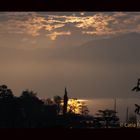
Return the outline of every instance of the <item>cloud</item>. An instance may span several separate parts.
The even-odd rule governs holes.
[[[7,17],[7,20],[1,20],[0,23],[0,33],[9,33],[22,34],[26,34],[30,35],[34,37],[41,35],[40,32],[41,30],[48,31],[52,31],[59,28],[61,28],[66,25],[59,22],[58,22],[49,18],[50,19],[48,19],[44,17],[39,16],[38,14],[25,12],[19,14],[19,13],[14,12],[12,13],[3,13],[3,17]],[[22,15],[22,19],[21,17]]]
[[[36,44],[36,40],[33,40],[29,43],[33,44]]]
[[[44,25],[45,30],[50,31],[54,30],[58,28],[61,28],[65,26],[65,24],[59,24],[53,25],[47,24],[49,25]]]
[[[140,25],[139,27],[140,20],[140,16],[139,14],[133,15],[129,13],[114,13],[114,14],[106,16],[101,15],[99,19],[102,19],[100,20],[94,20],[97,22],[93,23],[93,18],[92,20],[88,22],[89,21],[84,21],[84,22],[77,25],[75,26],[85,29],[81,32],[84,34],[96,36],[103,36],[118,35],[120,34],[133,32],[140,33]],[[87,22],[88,24],[85,23]],[[89,29],[90,27],[90,31]]]
[[[30,39],[26,38],[22,38],[21,40],[22,42],[26,42]]]
[[[57,12],[53,14],[36,12],[3,12],[5,13],[0,13],[0,33],[2,34],[7,33],[12,34],[10,33],[19,34],[25,34],[29,35],[33,37],[44,35],[45,35],[51,39],[52,40],[56,40],[57,36],[70,35],[70,34],[72,27],[75,28],[75,31],[80,29],[81,33],[80,35],[101,36],[105,36],[116,35],[124,33],[135,32],[140,33],[140,13],[138,12],[106,12],[99,12],[101,13],[89,12],[80,12],[79,15],[73,14],[69,15],[65,15],[57,13]],[[69,31],[68,33],[66,29],[70,30]]]
[[[50,37],[51,40],[55,40],[58,36],[66,36],[71,35],[71,32],[69,31],[65,32],[53,32],[49,34],[45,35],[49,37]]]

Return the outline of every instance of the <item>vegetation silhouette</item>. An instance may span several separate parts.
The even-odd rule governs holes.
[[[53,99],[47,98],[49,99],[41,99],[37,97],[37,93],[31,90],[26,90],[22,92],[20,96],[18,96],[18,97],[14,95],[11,89],[10,89],[5,85],[1,85],[0,88],[0,128],[93,128],[102,127],[100,120],[102,115],[102,119],[105,119],[106,123],[106,127],[114,127],[114,125],[109,123],[113,120],[115,125],[118,121],[117,117],[114,116],[114,112],[108,110],[108,113],[110,113],[110,115],[108,119],[104,115],[107,110],[105,111],[101,111],[99,112],[103,114],[99,117],[96,117],[89,115],[89,111],[87,106],[84,102],[80,102],[80,100],[74,99],[69,99],[67,90],[65,87],[64,96],[62,99],[59,95],[53,97]],[[73,102],[68,102],[71,101]]]
[[[136,92],[140,91],[140,79],[138,79],[137,84],[132,90],[132,91],[136,91]]]
[[[137,123],[137,119],[136,114],[130,114],[128,119],[128,123],[132,123],[136,124]]]
[[[99,125],[100,123],[100,127],[105,128],[112,128],[119,127],[119,119],[116,115],[117,112],[113,110],[110,110],[107,109],[103,110],[99,110],[97,114],[95,115],[99,116],[97,119]]]
[[[64,100],[63,113],[64,117],[66,115],[67,111],[68,98],[67,93],[67,89],[65,88]]]
[[[57,95],[58,96],[54,96],[53,100],[54,98],[54,102],[57,106],[57,116],[60,112],[61,108],[61,104],[62,98],[61,97]]]
[[[140,106],[136,104],[135,103],[136,110],[135,108],[135,113],[140,115]]]
[[[137,81],[137,85],[131,90],[133,91],[140,92],[140,77]],[[139,115],[140,115],[140,106],[137,104],[135,104],[135,111],[134,112]]]

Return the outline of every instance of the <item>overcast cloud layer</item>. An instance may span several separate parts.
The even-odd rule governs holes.
[[[140,96],[131,92],[131,88],[135,85],[136,81],[140,76],[140,54],[139,56],[140,48],[139,46],[140,42],[140,12],[129,13],[131,12],[102,12],[98,13],[92,12],[58,12],[54,13],[40,12],[0,12],[0,63],[1,67],[0,72],[0,84],[6,84],[18,95],[25,89],[31,89],[37,92],[39,97],[52,97],[55,95],[63,95],[64,87],[67,86],[70,97],[85,98],[132,98]]]

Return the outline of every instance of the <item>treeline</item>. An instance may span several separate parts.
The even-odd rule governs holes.
[[[21,95],[18,97],[13,94],[12,90],[7,87],[6,85],[2,85],[1,87],[0,85],[0,127],[3,128],[8,127],[13,128],[17,128],[21,127],[26,128],[47,127],[72,127],[71,124],[74,123],[74,119],[77,120],[88,118],[90,118],[85,115],[81,114],[85,112],[82,109],[80,114],[77,114],[73,111],[75,110],[75,106],[73,105],[69,105],[69,111],[65,117],[64,117],[62,113],[63,109],[62,98],[58,96],[54,96],[54,100],[49,99],[43,100],[38,98],[36,93],[32,91],[27,90],[23,91]]]
[[[116,115],[116,112],[115,112],[111,110],[106,110],[102,111],[100,110],[97,117],[90,116],[88,113],[89,112],[87,107],[84,103],[80,103],[80,101],[76,100],[71,100],[71,104],[67,104],[67,106],[65,106],[65,101],[63,104],[63,98],[59,96],[54,96],[54,100],[47,98],[49,99],[43,100],[37,97],[37,95],[35,92],[27,90],[23,91],[21,95],[17,97],[13,93],[11,89],[10,89],[5,85],[1,85],[0,88],[0,128],[100,128],[119,127],[119,119]],[[66,109],[65,116],[64,114],[64,108],[68,108]]]

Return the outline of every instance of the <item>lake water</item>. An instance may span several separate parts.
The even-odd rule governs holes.
[[[135,109],[135,104],[136,104],[140,105],[140,98],[130,98],[124,99],[119,98],[117,99],[116,100],[116,107],[117,115],[119,116],[120,120],[120,121],[125,122],[126,118],[127,107],[128,109],[128,113],[129,115],[134,114],[136,113],[134,113]],[[114,105],[115,99],[86,99],[85,102],[87,104],[91,115],[95,115],[96,114],[98,110],[110,109],[114,109]],[[137,120],[140,121],[140,117],[138,114],[137,116]]]

